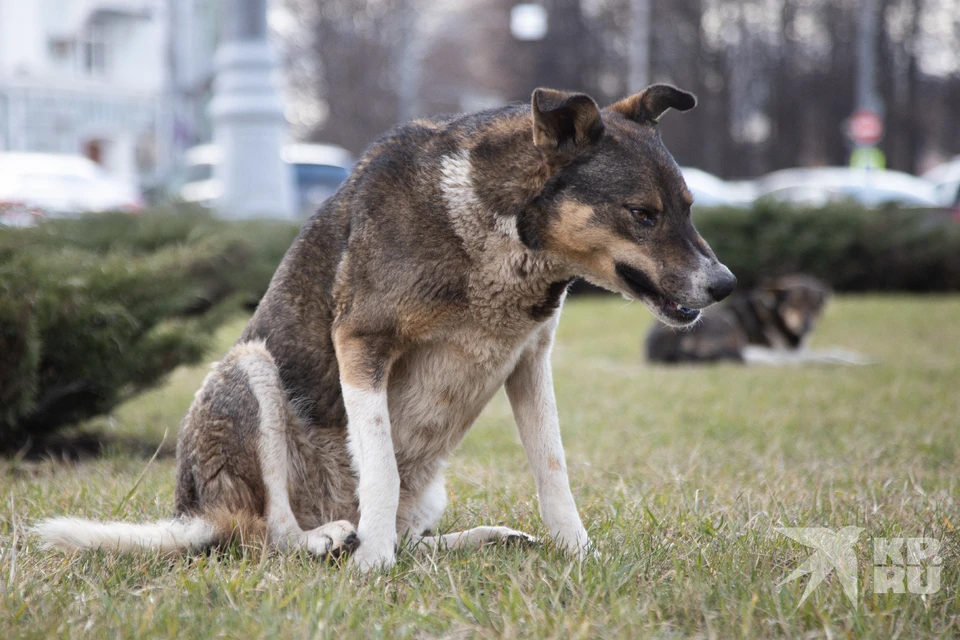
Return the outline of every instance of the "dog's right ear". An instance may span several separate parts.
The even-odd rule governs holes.
[[[533,125],[533,137],[535,145],[545,153],[555,157],[562,162],[568,162],[600,139],[604,129],[599,107],[593,99],[583,93],[571,93],[542,88],[538,88],[533,92],[532,99]]]

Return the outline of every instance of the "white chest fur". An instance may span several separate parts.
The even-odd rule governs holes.
[[[441,185],[452,227],[473,262],[468,279],[468,309],[429,341],[413,348],[395,362],[388,377],[388,405],[394,448],[401,477],[439,463],[456,447],[491,398],[511,374],[524,348],[544,332],[552,332],[556,323],[539,321],[531,316],[531,309],[542,302],[550,284],[570,277],[566,270],[546,257],[525,247],[518,238],[515,216],[500,216],[482,205],[473,188],[472,164],[467,150],[443,158]]]
[[[526,342],[514,340],[496,340],[479,332],[468,332],[476,335],[468,336],[461,334],[456,337],[471,341],[470,350],[462,348],[457,341],[446,341],[427,344],[414,349],[399,360],[391,370],[388,386],[388,404],[397,464],[402,468],[405,464],[432,465],[445,458],[457,446],[485,406],[510,375]]]

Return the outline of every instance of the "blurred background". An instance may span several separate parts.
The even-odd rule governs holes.
[[[21,201],[48,210],[128,208],[174,199],[213,205],[231,183],[228,176],[214,177],[225,143],[204,147],[217,138],[217,69],[229,73],[229,62],[216,52],[232,39],[265,38],[283,125],[281,155],[294,174],[273,214],[304,217],[330,194],[366,145],[397,122],[424,115],[468,111],[529,99],[533,87],[546,86],[587,92],[604,105],[653,82],[669,82],[696,93],[701,105],[688,115],[663,120],[664,138],[686,173],[700,205],[744,205],[770,192],[784,200],[815,204],[849,196],[868,204],[889,200],[915,205],[955,205],[960,179],[960,133],[960,0],[546,0],[537,3],[493,0],[0,0],[0,151],[70,154],[91,160],[7,157],[6,185],[0,184],[8,225],[25,216],[9,205]],[[853,164],[926,177],[925,183],[892,173],[882,186],[846,172],[795,172],[758,180],[777,170]],[[263,13],[263,34],[243,27]],[[13,186],[12,164],[29,174]],[[53,182],[61,195],[41,197]],[[24,162],[36,162],[48,168],[27,171]]]

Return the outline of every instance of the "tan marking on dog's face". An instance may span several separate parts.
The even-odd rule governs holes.
[[[789,330],[798,335],[806,334],[810,332],[820,316],[829,297],[829,289],[822,283],[810,276],[795,275],[781,278],[774,282],[770,289],[777,299],[777,312],[785,325]]]
[[[559,215],[547,229],[545,247],[582,268],[586,276],[598,281],[608,288],[623,292],[623,287],[616,274],[616,262],[626,261],[639,266],[652,274],[659,274],[657,262],[644,252],[643,248],[617,234],[611,228],[596,223],[594,208],[568,199],[559,206]]]
[[[782,315],[783,320],[788,329],[794,333],[799,334],[803,331],[805,323],[805,316],[801,310],[792,308],[787,308]]]
[[[628,121],[612,112],[605,116],[605,132],[589,157],[566,168],[558,179],[548,185],[540,202],[544,244],[574,265],[579,274],[601,286],[643,301],[662,321],[681,326],[696,320],[697,311],[728,295],[736,281],[728,269],[722,265],[694,228],[691,217],[692,196],[676,163],[663,146],[655,127]]]

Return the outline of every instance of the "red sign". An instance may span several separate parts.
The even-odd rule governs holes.
[[[853,114],[849,119],[847,123],[847,132],[850,138],[857,144],[861,146],[873,146],[883,137],[884,129],[883,121],[881,117],[877,112],[867,109],[860,109]]]

